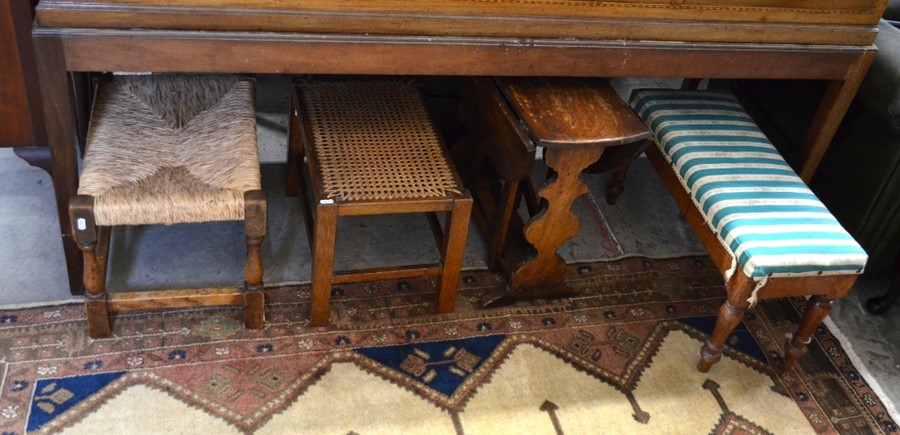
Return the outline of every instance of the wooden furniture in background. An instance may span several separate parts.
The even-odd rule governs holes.
[[[290,2],[265,0],[44,0],[38,6],[34,39],[48,131],[59,197],[70,198],[77,189],[74,104],[67,72],[115,71],[284,73],[291,74],[390,74],[494,76],[670,77],[821,79],[831,82],[799,157],[798,166],[805,181],[811,178],[873,57],[875,26],[886,5],[885,0],[729,0],[695,3],[637,0],[607,2],[550,0],[438,0],[426,2],[378,0],[305,0]],[[62,239],[69,255],[74,244],[68,231]]]
[[[504,270],[509,276],[509,288],[488,304],[501,304],[523,299],[567,296],[573,294],[565,286],[565,263],[557,253],[559,247],[578,232],[580,223],[570,209],[576,198],[588,192],[579,175],[589,166],[603,160],[607,152],[628,144],[636,144],[639,150],[649,136],[649,131],[610,85],[602,79],[554,78],[471,79],[460,113],[472,134],[471,143],[490,159],[493,168],[504,182],[499,197],[495,199],[486,189],[477,189],[478,199],[488,217],[489,267]],[[548,167],[548,181],[535,195],[530,177],[536,146],[545,147],[544,160]],[[524,191],[527,199],[534,195],[546,200],[540,205],[536,199],[527,200],[530,216],[536,217],[522,228],[515,210],[520,189]],[[627,159],[638,156],[634,146],[627,152],[609,154],[617,162],[603,164],[613,167],[626,163]],[[527,240],[507,240],[508,235],[521,239],[522,233]]]
[[[101,83],[97,89],[79,194],[72,199],[69,210],[75,239],[84,256],[85,303],[89,335],[93,338],[110,337],[111,331],[110,314],[140,310],[229,305],[244,306],[244,326],[256,329],[264,327],[263,269],[259,246],[266,233],[266,203],[261,187],[256,139],[255,90],[253,81],[228,77],[162,75],[158,76],[120,76]],[[244,220],[247,252],[244,288],[214,288],[108,293],[105,283],[111,226]]]
[[[31,164],[49,171],[50,154],[44,129],[38,81],[31,41],[31,30],[34,17],[33,9],[36,2],[17,0],[0,0],[0,79],[0,124],[0,147],[14,147],[17,154]]]
[[[900,253],[895,257],[889,272],[888,284],[888,288],[884,294],[880,296],[868,299],[865,304],[867,310],[873,314],[882,314],[886,312],[900,300]]]
[[[437,277],[436,312],[447,313],[454,310],[468,228],[472,199],[462,184],[432,123],[418,90],[410,82],[395,81],[313,81],[297,85],[292,93],[292,112],[289,136],[288,176],[295,178],[289,183],[301,197],[308,237],[312,251],[311,308],[311,325],[326,326],[329,318],[332,284],[427,276]],[[343,216],[366,216],[399,213],[425,213],[441,252],[437,263],[334,272],[334,264],[337,218]],[[442,230],[436,212],[447,212],[446,223]],[[313,197],[309,197],[304,175],[308,171]]]
[[[65,177],[65,172],[76,168],[54,167],[45,124],[39,81],[34,51],[32,47],[32,26],[37,0],[0,0],[0,121],[0,147],[11,147],[16,155],[31,165],[44,170],[50,174],[54,189],[60,229],[63,239],[69,284],[72,294],[79,294],[83,292],[80,254],[76,246],[69,238],[70,229],[67,209],[70,196],[70,180]],[[72,100],[78,132],[83,132],[85,128],[88,100],[87,80],[79,78],[71,83]]]

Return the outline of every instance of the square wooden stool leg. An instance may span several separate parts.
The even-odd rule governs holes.
[[[452,209],[448,214],[445,234],[442,249],[442,270],[438,289],[436,306],[439,313],[448,313],[454,311],[463,258],[472,206],[472,199],[467,197],[455,200]]]
[[[337,206],[324,204],[317,204],[316,209],[315,225],[312,243],[313,247],[312,254],[311,323],[314,326],[327,326],[330,313],[330,299],[334,274],[334,255],[338,210]]]

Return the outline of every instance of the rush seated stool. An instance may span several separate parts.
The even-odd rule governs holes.
[[[437,280],[436,312],[445,313],[454,311],[472,201],[462,184],[430,119],[418,89],[410,83],[399,81],[337,81],[310,81],[297,84],[293,91],[288,162],[288,194],[300,194],[312,252],[311,324],[317,326],[328,325],[332,284],[425,276],[435,276]],[[396,214],[425,212],[441,252],[440,263],[334,272],[334,262],[337,218],[341,216]],[[447,212],[447,220],[442,230],[435,212]],[[307,190],[305,173],[307,169],[311,186]]]
[[[98,338],[111,336],[110,314],[138,310],[231,305],[243,306],[244,325],[249,328],[262,328],[264,324],[263,270],[260,253],[260,244],[266,233],[266,202],[261,189],[256,133],[254,80],[228,76],[173,75],[115,76],[98,84],[94,99],[78,196],[72,199],[69,210],[75,239],[84,256],[85,301],[89,335]],[[107,254],[111,226],[189,223],[210,221],[244,221],[247,253],[244,288],[214,288],[108,293],[106,287]]]

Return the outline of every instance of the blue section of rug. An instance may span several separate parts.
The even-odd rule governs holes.
[[[34,431],[64,412],[103,388],[123,375],[124,371],[75,376],[55,379],[41,379],[36,382],[27,425],[27,431]]]
[[[357,352],[384,365],[400,372],[447,396],[451,396],[469,375],[471,375],[505,338],[505,335],[491,335],[457,340],[449,340],[381,347],[358,348]]]
[[[759,347],[752,335],[743,322],[741,322],[726,342],[727,345],[740,351],[764,363],[767,361],[764,351]],[[707,334],[711,334],[714,328],[716,320],[715,316],[703,317],[682,318],[677,320],[680,322]]]

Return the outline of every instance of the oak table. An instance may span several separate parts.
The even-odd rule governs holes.
[[[77,190],[76,140],[79,102],[74,96],[69,72],[200,72],[307,74],[360,74],[474,76],[546,76],[818,79],[830,82],[795,166],[804,180],[810,180],[872,60],[877,23],[886,6],[886,0],[624,0],[618,1],[524,0],[294,0],[41,0],[37,8],[33,37],[57,197],[70,199]],[[80,292],[82,263],[66,221],[62,221],[63,237],[72,292]]]

